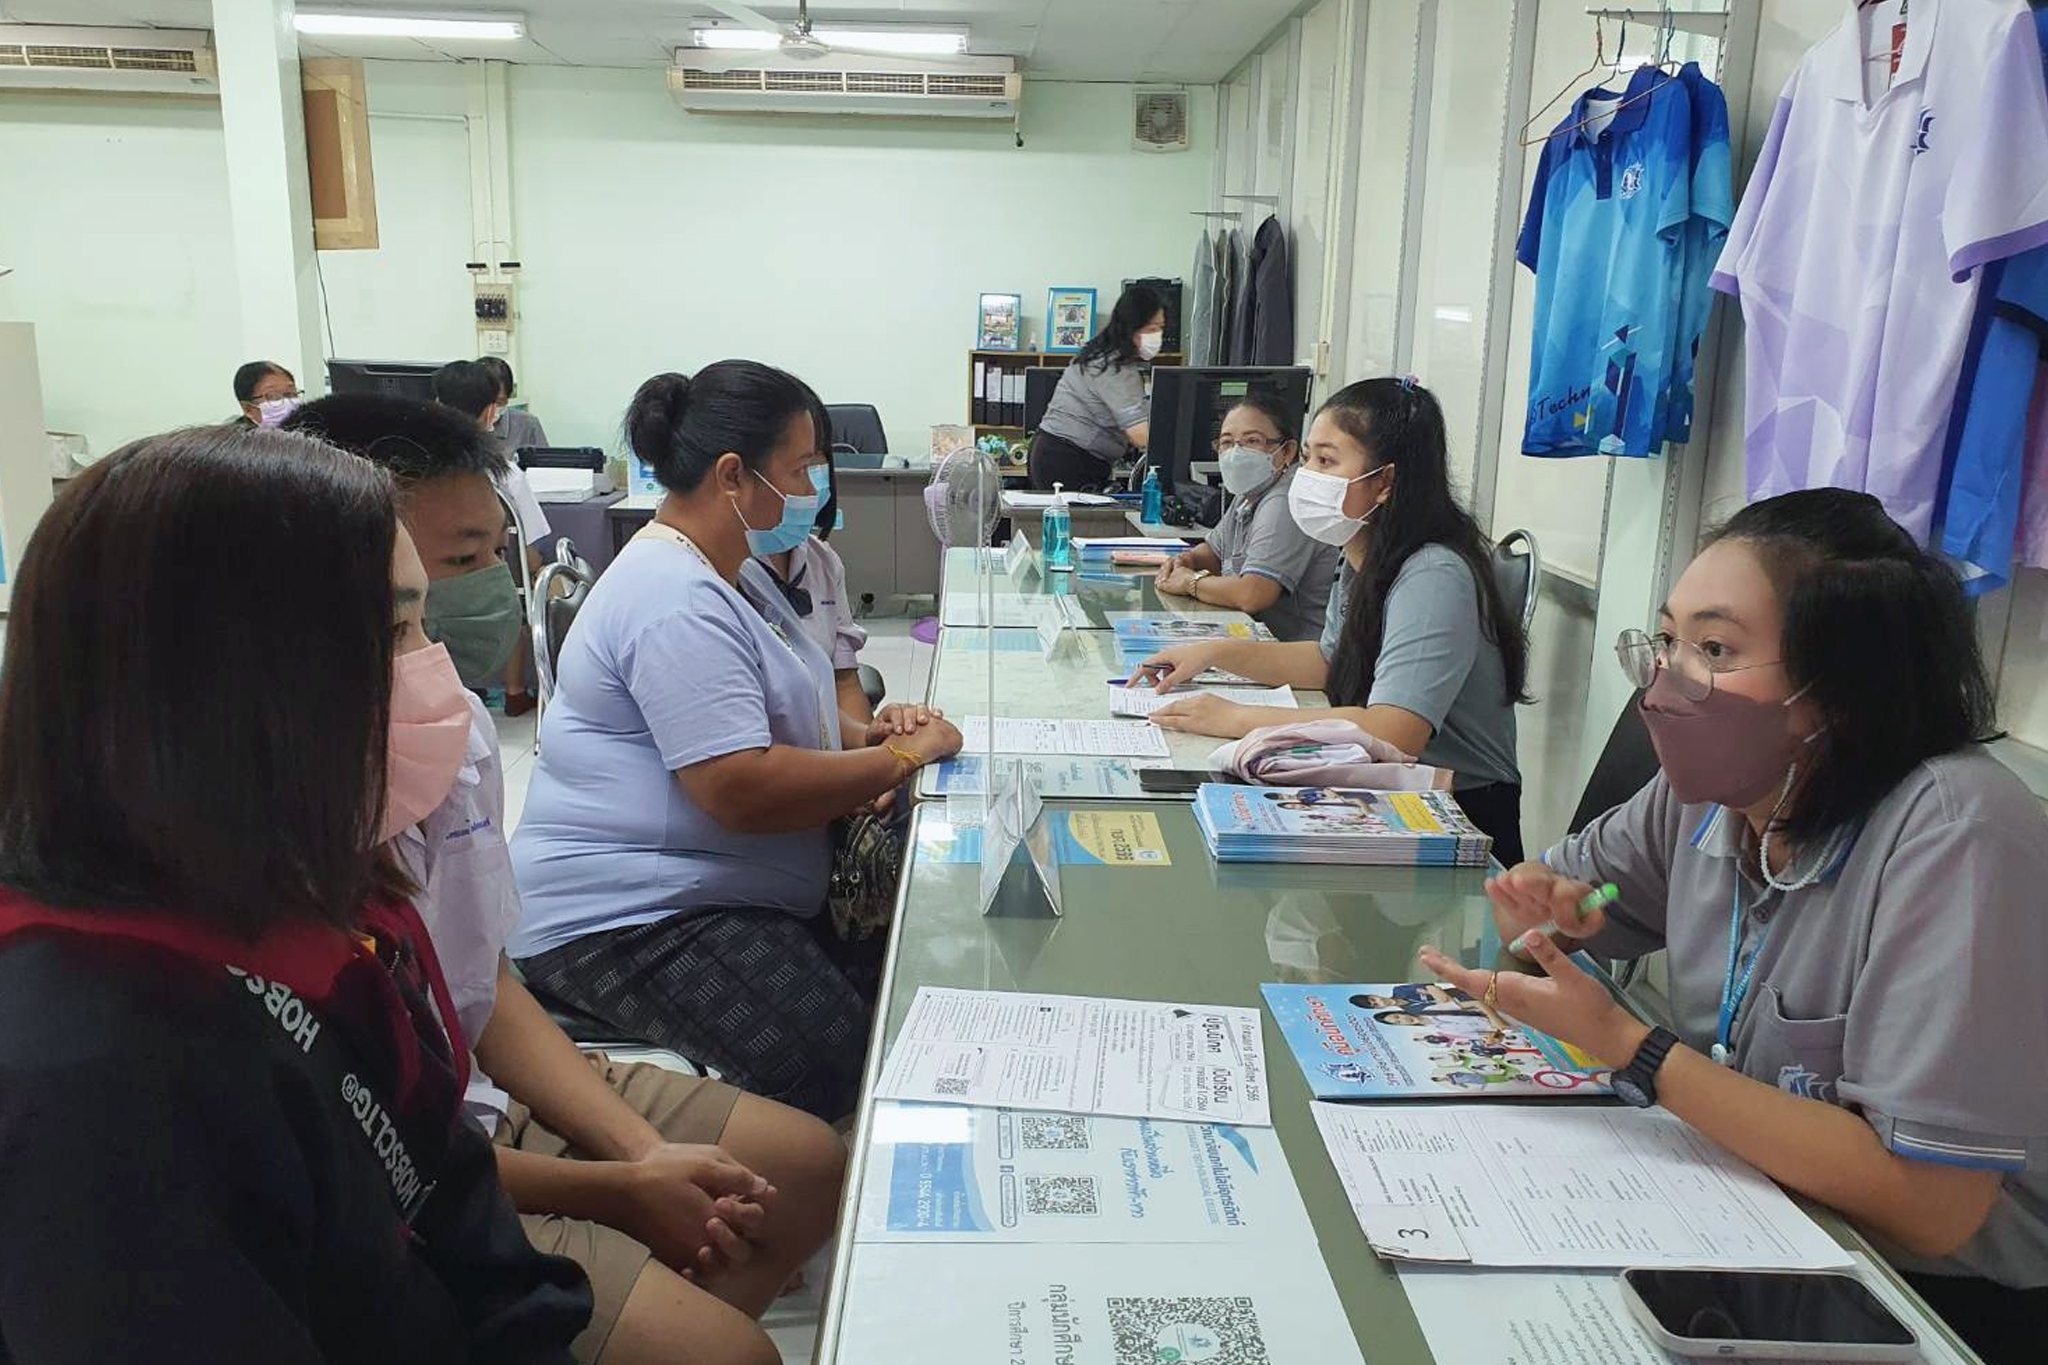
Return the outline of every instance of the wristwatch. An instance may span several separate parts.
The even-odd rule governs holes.
[[[1205,569],[1194,570],[1191,585],[1198,582],[1207,577],[1212,576],[1213,571]]]
[[[1611,1083],[1616,1096],[1627,1104],[1640,1108],[1654,1107],[1657,1102],[1655,1077],[1671,1051],[1680,1041],[1668,1028],[1654,1027],[1628,1064],[1613,1074]]]

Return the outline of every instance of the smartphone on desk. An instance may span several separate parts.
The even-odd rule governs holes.
[[[1223,780],[1220,775],[1207,771],[1164,768],[1146,768],[1137,770],[1141,791],[1167,795],[1195,795],[1201,785]]]
[[[1623,1298],[1655,1343],[1684,1358],[1826,1361],[1919,1362],[1918,1337],[1856,1276],[1846,1273],[1697,1270],[1628,1269],[1622,1275]]]

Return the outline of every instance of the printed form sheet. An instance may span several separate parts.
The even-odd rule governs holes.
[[[1433,1355],[1441,1362],[1483,1361],[1511,1365],[1686,1365],[1688,1361],[1655,1345],[1626,1306],[1617,1273],[1606,1272],[1517,1273],[1402,1266],[1401,1284]],[[1866,1256],[1855,1256],[1856,1272],[1886,1306],[1919,1335],[1922,1365],[1962,1365],[1962,1358],[1946,1346],[1926,1319]]]
[[[1182,701],[1206,695],[1244,705],[1298,709],[1299,703],[1290,687],[1219,687],[1183,688],[1162,694],[1150,687],[1127,687],[1112,683],[1107,688],[1111,714],[1122,716],[1148,716],[1160,708]]]
[[[878,1097],[1185,1121],[1197,1120],[1271,1127],[1260,1013],[1253,1008],[942,988],[921,986],[883,1068]]]
[[[1849,1255],[1768,1178],[1667,1113],[1619,1108],[1460,1105],[1390,1108],[1314,1102],[1313,1115],[1369,1242],[1387,1257],[1499,1267],[1597,1268],[1658,1267],[1829,1269],[1849,1265]]]
[[[838,1360],[919,1365],[1363,1365],[1343,1309],[1313,1239],[1259,1246],[1187,1245],[1166,1254],[1137,1254],[1128,1246],[999,1244],[964,1252],[956,1245],[863,1243],[853,1256],[836,1350]],[[905,1286],[928,1287],[908,1304]]]
[[[997,719],[994,735],[995,752],[1043,756],[1092,756],[1168,758],[1171,754],[1163,732],[1142,721],[1040,719],[1005,717]],[[962,721],[963,752],[971,754],[988,751],[988,718],[970,715]]]
[[[1313,1231],[1278,1140],[1272,1129],[974,1107],[883,1102],[874,1108],[856,1235],[861,1240],[980,1242],[1175,1242],[1314,1240]]]

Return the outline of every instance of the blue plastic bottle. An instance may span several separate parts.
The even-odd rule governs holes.
[[[1146,523],[1156,525],[1163,521],[1163,494],[1158,480],[1156,467],[1148,467],[1141,489],[1142,495],[1141,518]]]
[[[1062,492],[1062,484],[1054,483],[1054,502],[1043,511],[1041,525],[1041,548],[1044,567],[1049,570],[1071,570],[1073,566],[1073,552],[1071,538],[1071,517]]]

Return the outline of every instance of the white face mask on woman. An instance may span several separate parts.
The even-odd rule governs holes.
[[[1220,477],[1227,492],[1240,497],[1253,492],[1269,484],[1278,472],[1273,464],[1273,456],[1267,452],[1236,446],[1224,450],[1218,456]]]
[[[1384,464],[1351,479],[1304,468],[1298,471],[1288,491],[1289,509],[1300,529],[1314,540],[1331,545],[1343,546],[1356,536],[1378,509],[1378,503],[1361,517],[1347,516],[1343,510],[1350,485],[1375,476],[1392,467]]]
[[[1135,337],[1138,356],[1145,361],[1150,361],[1160,353],[1163,343],[1163,332],[1141,332]]]

